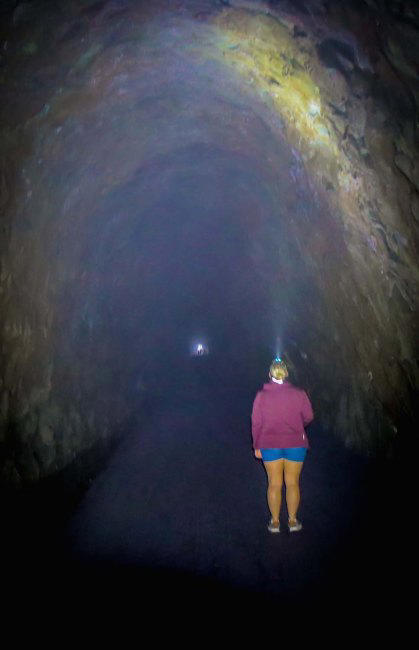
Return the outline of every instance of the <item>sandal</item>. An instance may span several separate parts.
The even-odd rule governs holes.
[[[280,526],[279,522],[276,524],[274,523],[272,519],[271,519],[267,527],[269,532],[274,533],[280,533]]]
[[[289,528],[289,532],[297,532],[301,530],[302,528],[302,524],[296,519],[294,523],[292,524],[288,523]]]

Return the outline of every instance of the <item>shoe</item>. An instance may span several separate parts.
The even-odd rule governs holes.
[[[301,530],[302,528],[302,524],[296,519],[294,524],[288,524],[289,528],[289,532],[297,532]]]
[[[269,532],[274,533],[280,533],[280,524],[274,524],[271,518],[269,525],[268,523],[268,528]]]

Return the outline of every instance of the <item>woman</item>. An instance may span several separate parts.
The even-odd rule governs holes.
[[[254,401],[252,415],[252,427],[253,447],[256,458],[263,459],[268,478],[267,498],[271,519],[267,529],[272,533],[280,533],[280,525],[279,521],[283,480],[285,478],[289,532],[296,532],[302,529],[302,525],[296,517],[300,501],[299,479],[309,444],[304,428],[313,420],[312,406],[306,392],[294,386],[286,380],[288,371],[284,361],[277,357],[271,364],[269,372],[270,382],[264,385],[262,390],[258,392]]]

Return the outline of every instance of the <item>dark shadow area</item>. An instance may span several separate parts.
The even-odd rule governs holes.
[[[141,607],[142,615],[160,610],[179,617],[184,612],[210,620],[243,615],[274,615],[279,606],[291,621],[299,622],[302,607],[307,621],[318,620],[326,611],[338,620],[350,614],[371,623],[376,615],[391,611],[395,622],[399,615],[394,598],[402,584],[409,545],[406,536],[391,518],[399,511],[393,486],[398,476],[394,465],[379,463],[348,450],[314,424],[309,429],[311,448],[303,471],[301,517],[305,528],[297,535],[287,533],[284,519],[280,537],[267,533],[266,479],[262,465],[252,457],[248,419],[255,388],[249,373],[242,381],[234,381],[234,371],[220,379],[221,361],[210,357],[189,360],[160,394],[153,397],[148,420],[142,423],[141,432],[133,420],[130,432],[120,440],[93,481],[75,491],[63,476],[41,483],[38,488],[9,501],[3,550],[11,592],[24,580],[46,588],[52,608],[63,602],[73,602],[77,612],[89,607],[93,615],[111,611],[113,617],[124,616],[130,608]]]

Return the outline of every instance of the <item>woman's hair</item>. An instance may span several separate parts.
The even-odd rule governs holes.
[[[269,376],[277,380],[284,380],[288,375],[288,371],[287,367],[285,363],[282,359],[277,358],[271,363],[269,371]]]

